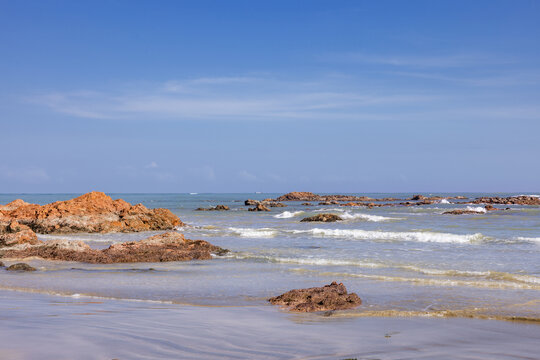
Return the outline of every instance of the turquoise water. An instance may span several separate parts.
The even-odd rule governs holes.
[[[148,207],[165,207],[178,215],[188,226],[176,229],[192,239],[203,239],[232,251],[229,255],[208,261],[99,265],[28,260],[40,270],[34,273],[16,273],[0,272],[0,289],[17,290],[16,294],[25,294],[39,303],[40,296],[54,295],[74,301],[101,301],[106,311],[115,301],[138,300],[155,302],[164,306],[220,308],[222,316],[228,316],[227,308],[261,311],[266,315],[280,313],[279,309],[267,304],[266,299],[293,288],[319,286],[335,280],[343,283],[362,298],[364,304],[358,309],[334,315],[334,319],[343,317],[357,325],[365,318],[466,317],[505,319],[516,317],[534,320],[540,318],[540,206],[510,206],[510,210],[471,215],[442,215],[443,211],[480,206],[455,203],[463,199],[417,207],[356,208],[333,206],[304,206],[297,202],[287,202],[286,208],[271,208],[271,212],[248,212],[243,200],[273,198],[282,194],[109,194],[114,198],[121,198],[132,203],[142,203]],[[154,233],[112,234],[38,235],[43,240],[62,238],[84,240],[97,249],[115,242],[141,239]],[[0,195],[0,203],[6,203],[16,198],[39,204],[72,198],[78,194]],[[301,218],[322,212],[336,213],[346,221],[331,223],[300,223]],[[214,206],[218,204],[228,205],[232,210],[223,212],[197,212],[195,208]],[[410,198],[412,194],[355,194],[376,197]],[[310,320],[333,330],[336,324],[322,325],[320,315],[308,315]],[[464,194],[471,198],[493,194]],[[537,340],[539,328],[534,325]],[[432,194],[449,196],[457,194]]]

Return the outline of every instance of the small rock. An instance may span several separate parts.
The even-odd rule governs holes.
[[[249,199],[244,202],[245,206],[252,206],[257,205],[261,202],[260,201]]]
[[[271,210],[264,205],[260,203],[258,203],[255,208],[250,208],[247,210],[252,211],[269,211]]]
[[[346,287],[341,283],[332,282],[330,285],[326,285],[322,287],[316,287],[304,289],[297,289],[289,291],[279,296],[268,299],[269,302],[275,305],[284,305],[289,311],[302,312],[330,311],[350,309],[359,306],[362,302],[356,293],[348,293]]]
[[[12,271],[35,271],[37,270],[33,267],[25,263],[17,263],[7,267],[7,269],[5,270]]]

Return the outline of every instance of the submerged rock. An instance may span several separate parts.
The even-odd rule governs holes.
[[[207,208],[197,208],[196,211],[227,211],[231,209],[228,206],[224,205],[216,205],[218,206]]]
[[[301,205],[306,206],[312,206],[312,204],[308,202],[304,202],[306,203],[302,203]]]
[[[140,262],[155,262],[201,260],[212,259],[212,254],[223,255],[229,251],[202,240],[186,240],[182,234],[175,232],[168,232],[163,234],[153,236],[140,241],[113,244],[109,248],[101,250],[92,249],[85,243],[81,241],[70,241],[62,240],[42,242],[37,245],[29,245],[16,247],[2,251],[5,258],[17,258],[38,257],[49,260],[55,260],[74,261],[90,263],[117,263]]]
[[[304,289],[297,289],[289,291],[279,296],[268,299],[271,304],[285,306],[289,311],[300,312],[308,312],[327,311],[351,309],[361,305],[362,301],[356,293],[348,293],[346,287],[341,283],[332,282],[330,285],[326,285],[322,287],[316,287]]]
[[[6,268],[7,271],[35,271],[37,270],[33,267],[25,263],[16,263],[18,264],[14,264]]]
[[[288,206],[284,204],[279,202],[264,202],[263,205],[270,207],[286,207]]]
[[[38,233],[111,232],[131,232],[155,230],[167,230],[183,225],[179,218],[167,209],[148,209],[143,204],[132,205],[120,199],[114,200],[102,192],[91,192],[73,199],[65,201],[59,201],[43,206],[25,203],[20,199],[3,206],[0,210],[0,222],[16,220],[21,224],[26,225],[34,231]]]
[[[247,210],[252,211],[269,211],[271,210],[261,203],[258,203],[255,208],[250,208]]]
[[[308,217],[305,218],[300,221],[302,222],[329,222],[342,221],[343,219],[337,215],[333,214],[323,213],[322,214],[318,214],[314,216]]]

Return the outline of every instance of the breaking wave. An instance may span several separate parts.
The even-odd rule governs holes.
[[[277,231],[273,229],[267,228],[237,228],[232,227],[228,228],[231,232],[242,237],[261,238],[266,238],[273,237],[277,235]]]
[[[450,202],[446,199],[441,199],[439,203],[442,204],[450,204]]]
[[[283,219],[287,218],[291,218],[293,217],[305,213],[302,211],[295,211],[293,212],[285,211],[281,213],[273,216],[275,218],[279,218]]]
[[[405,241],[428,242],[451,243],[468,243],[480,241],[486,238],[485,236],[479,233],[462,235],[458,234],[429,232],[397,232],[371,231],[355,229],[329,229],[316,228],[309,230],[296,230],[292,232],[299,234],[302,233],[309,233],[316,237],[330,237],[347,238],[373,240],[390,240]]]

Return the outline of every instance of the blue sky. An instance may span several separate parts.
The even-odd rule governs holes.
[[[0,126],[3,154],[0,169],[0,192],[84,192],[92,190],[111,192],[285,192],[295,190],[329,192],[510,191],[539,191],[540,177],[540,2],[536,1],[92,1],[0,1]]]

